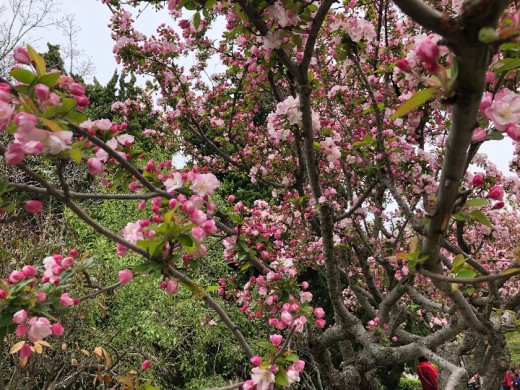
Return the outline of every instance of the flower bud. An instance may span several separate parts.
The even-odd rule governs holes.
[[[15,61],[21,64],[31,65],[31,60],[28,52],[26,48],[20,47],[19,47],[14,50],[13,55]]]

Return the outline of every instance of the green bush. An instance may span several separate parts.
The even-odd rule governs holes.
[[[419,380],[404,377],[400,379],[398,390],[420,390],[422,389],[421,384]]]

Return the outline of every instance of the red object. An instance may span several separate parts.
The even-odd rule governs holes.
[[[417,366],[417,372],[420,381],[422,385],[423,390],[438,390],[438,383],[437,379],[438,371],[432,366],[430,362],[426,361],[427,362],[420,362]]]
[[[503,381],[502,386],[504,386],[511,387],[512,385],[513,379],[511,373],[508,371],[506,371]]]

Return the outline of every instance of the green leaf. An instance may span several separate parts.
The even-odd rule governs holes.
[[[70,151],[70,158],[75,162],[78,164],[80,164],[82,160],[82,152],[78,149],[71,148]]]
[[[45,110],[42,115],[45,118],[51,118],[57,114],[57,112],[61,110],[61,107],[57,105],[53,105],[55,106],[51,106],[46,109]]]
[[[505,58],[500,60],[496,63],[491,66],[492,70],[493,69],[498,73],[510,70],[520,67],[520,58]]]
[[[476,207],[485,206],[489,205],[489,201],[487,199],[481,198],[473,198],[475,199],[470,199],[465,202],[464,207]]]
[[[193,247],[194,243],[193,239],[191,236],[183,234],[182,234],[178,236],[177,239],[184,247]]]
[[[492,228],[492,225],[487,217],[482,212],[478,210],[475,210],[469,213],[471,217],[472,217],[484,225],[490,228]]]
[[[36,77],[33,72],[23,68],[16,68],[14,69],[13,69],[9,72],[14,79],[22,83],[26,84],[30,84],[34,81]]]
[[[151,380],[148,380],[148,381],[144,383],[138,387],[138,390],[160,390],[160,388],[153,385],[152,386]]]
[[[468,214],[464,213],[457,213],[453,215],[453,218],[458,221],[464,221],[468,219]]]
[[[398,107],[394,113],[391,116],[392,119],[395,119],[407,114],[415,109],[424,103],[430,100],[436,95],[437,89],[435,88],[427,88],[417,92],[409,99]]]
[[[463,270],[457,273],[457,277],[459,278],[470,279],[474,279],[477,274],[477,272],[475,270],[471,269],[463,269]]]
[[[200,25],[201,17],[199,12],[196,12],[193,17],[193,24],[196,30],[198,30]]]
[[[370,107],[362,111],[362,114],[367,114],[373,112],[374,110],[373,106],[371,105]],[[378,109],[381,110],[384,108],[384,103],[378,103],[377,106]]]
[[[275,353],[277,352],[277,347],[273,345],[273,344],[269,342],[262,341],[257,343],[257,345],[260,347],[268,350]]]
[[[458,273],[462,268],[464,265],[466,261],[466,260],[462,254],[458,254],[453,260],[452,272],[454,273]]]
[[[204,6],[205,9],[209,9],[216,5],[217,1],[218,0],[207,0]]]
[[[207,287],[205,291],[209,293],[210,292],[212,292],[217,290],[221,287],[218,285],[215,285]]]
[[[289,355],[285,357],[285,360],[292,362],[295,362],[299,360],[299,359],[298,355],[294,354],[289,354]]]
[[[504,139],[504,137],[503,133],[497,130],[494,130],[490,133],[489,133],[486,139],[487,140],[500,140]]]
[[[231,221],[238,223],[241,223],[243,221],[240,215],[235,213],[231,214],[230,217]]]
[[[150,261],[140,264],[133,268],[134,273],[141,273],[152,274],[158,272],[160,272],[161,268],[160,264],[155,262]]]
[[[284,368],[280,367],[279,366],[279,370],[275,377],[275,384],[281,386],[288,386],[289,384],[287,377],[287,374]]]
[[[46,74],[46,67],[44,58],[38,53],[37,53],[35,49],[28,45],[27,48],[29,55],[29,56],[34,63],[37,73],[40,76]]]
[[[88,117],[82,113],[81,113],[77,111],[70,111],[65,118],[66,119],[73,123],[78,124],[82,123],[88,119]]]
[[[38,83],[44,84],[50,87],[54,85],[61,75],[61,73],[57,72],[53,73],[48,73],[38,78]]]
[[[517,42],[507,42],[500,45],[499,49],[504,51],[508,50],[515,51],[519,51],[520,49],[520,44]]]

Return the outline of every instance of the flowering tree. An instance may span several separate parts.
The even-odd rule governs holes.
[[[162,23],[153,37],[135,30],[130,9],[141,1],[104,1],[113,12],[112,25],[116,57],[128,71],[152,75],[162,111],[163,128],[145,131],[166,146],[176,143],[194,164],[179,171],[168,162],[144,161],[124,123],[89,119],[80,112],[89,104],[83,85],[46,68],[43,59],[31,47],[14,51],[20,66],[10,72],[17,85],[2,84],[0,95],[0,126],[13,137],[0,148],[6,162],[24,172],[35,184],[4,181],[1,194],[5,221],[42,210],[44,197],[54,197],[101,234],[113,240],[121,257],[131,251],[143,257],[141,265],[119,272],[119,281],[80,299],[67,290],[73,276],[84,273],[94,261],[76,251],[44,258],[43,271],[31,265],[14,271],[0,285],[0,336],[11,331],[22,340],[10,348],[22,364],[52,336],[59,337],[64,331],[57,318],[82,300],[125,285],[137,276],[151,275],[169,295],[185,287],[211,307],[232,333],[252,364],[251,377],[233,387],[259,390],[290,386],[309,365],[319,374],[314,379],[332,389],[375,388],[380,381],[393,389],[405,363],[425,355],[440,367],[442,388],[454,389],[466,383],[467,369],[484,374],[486,389],[496,389],[509,359],[504,332],[517,330],[520,309],[517,201],[519,186],[517,154],[510,165],[516,176],[506,177],[479,149],[483,142],[499,139],[512,143],[520,139],[520,96],[516,95],[520,17],[510,0],[437,1],[403,0],[369,2],[280,0],[276,1],[145,1],[158,8],[166,7],[181,31]],[[80,207],[83,199],[127,199],[150,211],[150,219],[129,222],[120,234],[107,230]],[[205,251],[205,236],[220,235],[224,244],[224,257],[249,278],[224,275],[215,288],[197,285],[190,276]],[[236,302],[251,320],[267,321],[273,334],[261,345],[251,345],[212,296],[212,291]],[[233,193],[221,193],[228,205],[216,207],[214,193],[230,176],[248,179],[271,196],[246,204]],[[72,192],[63,173],[66,164],[84,164],[107,190],[93,193]],[[56,180],[47,180],[25,162],[36,157],[50,160],[55,166]],[[226,70],[208,77],[204,70],[217,58]],[[13,201],[15,191],[29,191],[36,198],[20,204]],[[226,25],[221,40],[207,37],[213,25]],[[193,53],[197,62],[187,70],[179,61]]]

